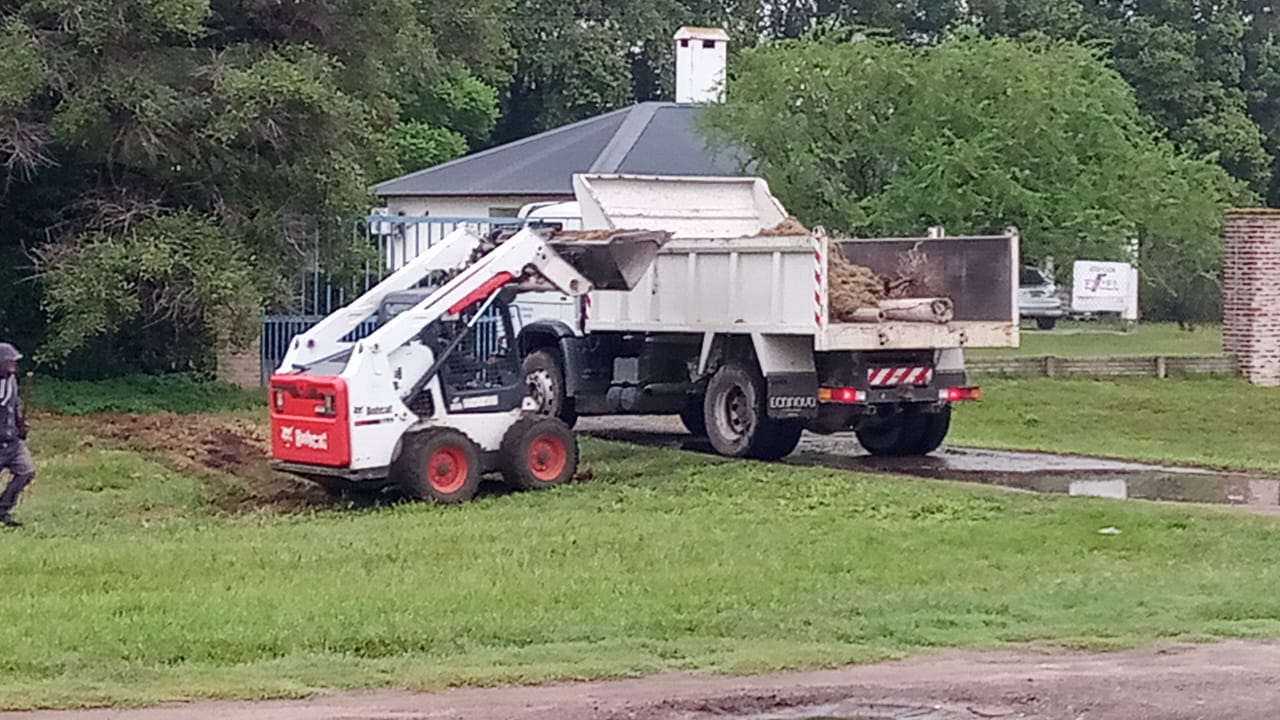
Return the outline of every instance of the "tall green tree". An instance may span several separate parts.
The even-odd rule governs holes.
[[[758,29],[770,38],[792,38],[828,22],[868,28],[913,45],[934,44],[960,28],[973,26],[992,37],[1045,37],[1084,42],[1104,50],[1108,60],[1135,89],[1139,106],[1184,152],[1215,158],[1224,169],[1260,193],[1275,185],[1273,164],[1280,138],[1271,98],[1277,97],[1271,54],[1276,18],[1270,0],[1223,0],[1219,2],[1171,2],[1158,0],[1004,0],[787,0],[762,5]]]
[[[710,108],[704,118],[715,136],[745,147],[785,204],[805,221],[859,234],[893,234],[940,223],[957,233],[997,231],[1012,224],[1022,230],[1025,259],[1126,259],[1135,240],[1151,255],[1150,279],[1168,298],[1216,276],[1219,259],[1221,208],[1229,202],[1247,198],[1247,191],[1215,164],[1178,152],[1171,143],[1153,134],[1128,85],[1094,50],[1060,41],[1021,42],[964,35],[924,49],[845,31],[812,34],[798,40],[769,43],[742,54],[732,74],[726,105]]]
[[[504,82],[510,62],[500,15],[416,0],[329,0],[284,4],[270,0],[21,0],[0,5],[0,165],[6,170],[0,214],[15,231],[0,240],[0,254],[20,260],[4,266],[0,283],[38,295],[48,326],[25,334],[45,340],[39,356],[50,363],[126,348],[153,369],[200,365],[203,348],[249,336],[262,305],[286,301],[290,274],[318,251],[339,265],[349,246],[337,220],[369,205],[368,184],[420,164],[449,159],[486,140],[496,121],[496,84]],[[139,337],[146,338],[151,350],[134,353]]]
[[[674,33],[681,25],[710,25],[728,28],[736,48],[754,43],[760,5],[739,0],[513,0],[509,29],[516,59],[512,80],[505,94],[502,116],[493,140],[505,142],[641,101],[672,98],[674,82]]]

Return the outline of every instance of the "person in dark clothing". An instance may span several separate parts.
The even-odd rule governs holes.
[[[11,514],[20,494],[32,481],[35,471],[34,462],[26,445],[27,427],[18,394],[17,373],[17,363],[23,356],[12,344],[0,343],[0,473],[8,469],[12,476],[0,496],[0,526],[17,527],[22,524],[13,519]]]

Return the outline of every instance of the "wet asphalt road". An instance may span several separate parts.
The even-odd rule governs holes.
[[[900,458],[872,457],[862,450],[852,433],[829,436],[805,434],[797,451],[786,459],[786,463],[833,468],[868,473],[970,482],[1028,491],[1121,499],[1125,498],[1234,505],[1268,513],[1280,513],[1280,479],[1258,475],[1212,471],[1196,468],[1174,467],[1069,455],[947,447],[928,457]],[[613,440],[711,453],[708,441],[688,435],[677,417],[655,416],[607,416],[580,419],[576,429],[594,436]]]

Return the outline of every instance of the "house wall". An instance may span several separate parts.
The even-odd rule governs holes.
[[[448,197],[400,197],[394,196],[385,198],[386,204],[392,215],[402,215],[413,217],[433,217],[474,218],[500,216],[513,216],[520,207],[531,202],[573,200],[572,194],[563,196],[470,196]]]

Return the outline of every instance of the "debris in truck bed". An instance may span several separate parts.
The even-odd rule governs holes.
[[[850,263],[837,246],[830,254],[828,262],[829,288],[829,317],[832,322],[843,323],[860,321],[855,315],[859,309],[876,308],[884,293],[883,280],[869,268]]]
[[[927,256],[921,247],[922,243],[917,243],[900,256],[896,276],[885,280],[886,296],[890,298],[932,298],[940,294],[934,290],[937,284],[936,273]]]
[[[936,272],[918,243],[900,256],[896,275],[891,278],[879,275],[869,268],[851,263],[838,244],[833,244],[828,261],[829,291],[829,320],[834,323],[876,322],[883,321],[949,323],[954,315],[952,301],[936,292]],[[883,311],[878,315],[872,314],[871,310]]]
[[[880,301],[880,307],[884,313],[886,319],[908,322],[925,322],[941,324],[949,323],[954,318],[954,308],[951,298],[935,297],[933,298],[909,298],[887,299]]]
[[[798,219],[793,216],[787,216],[789,217],[777,225],[771,228],[764,229],[757,233],[756,237],[778,237],[799,236],[808,235],[811,231],[803,225]]]

